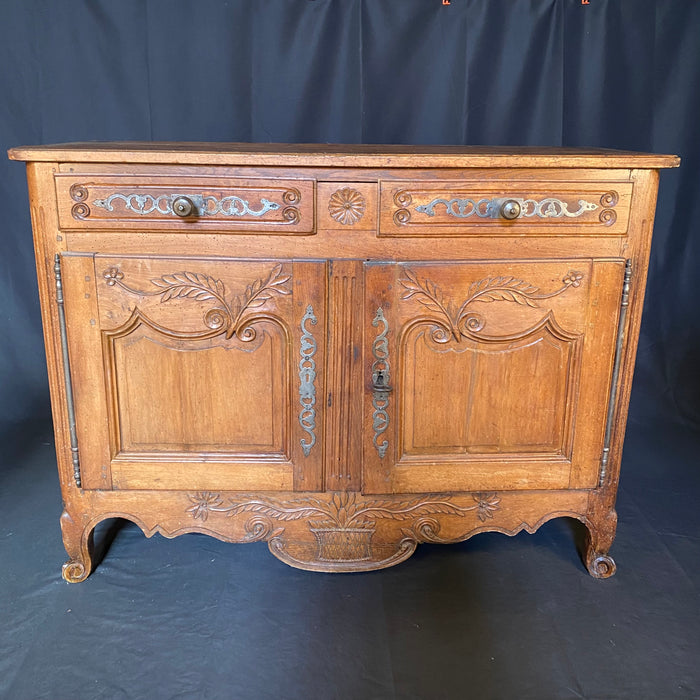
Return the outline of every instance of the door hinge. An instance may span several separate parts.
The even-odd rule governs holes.
[[[632,274],[632,262],[630,258],[626,261],[622,292],[615,350],[615,356],[612,375],[606,423],[603,449],[601,459],[599,482],[599,486],[603,485],[606,475],[610,450],[618,387],[624,340]]]
[[[56,253],[54,260],[55,281],[61,344],[68,418],[70,438],[70,445],[74,479],[77,487],[81,488],[81,477],[78,448],[75,414],[72,383],[70,370],[67,331],[64,303],[60,254]]]

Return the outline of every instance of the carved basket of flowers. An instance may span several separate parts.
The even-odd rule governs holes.
[[[329,521],[310,522],[310,529],[316,538],[318,545],[318,559],[322,561],[343,562],[370,560],[371,556],[370,542],[376,528],[373,522],[360,522],[352,527],[339,528]]]

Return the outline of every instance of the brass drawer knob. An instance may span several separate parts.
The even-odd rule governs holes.
[[[185,218],[190,217],[196,214],[196,209],[192,200],[185,196],[177,196],[172,203],[172,210],[178,217]]]
[[[511,199],[505,201],[502,205],[500,211],[501,217],[508,220],[513,220],[517,218],[521,215],[521,207],[520,203],[516,200]]]

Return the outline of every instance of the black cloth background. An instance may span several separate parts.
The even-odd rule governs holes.
[[[11,698],[250,697],[399,698],[700,697],[698,614],[698,482],[695,432],[700,425],[700,317],[698,298],[700,195],[700,1],[691,0],[450,0],[232,0],[0,0],[0,155],[12,146],[79,140],[168,140],[592,146],[680,154],[681,168],[662,172],[647,294],[638,359],[620,499],[621,527],[613,553],[627,555],[616,578],[603,584],[587,578],[575,556],[567,521],[548,524],[538,534],[509,540],[491,534],[452,549],[429,548],[392,572],[335,578],[286,570],[256,545],[236,548],[195,536],[146,542],[132,526],[123,527],[99,572],[78,587],[59,582],[58,485],[52,469],[47,388],[24,168],[0,157],[0,523],[1,589],[0,696]],[[231,561],[223,569],[209,561]]]
[[[26,1],[0,0],[0,147],[77,140],[168,140],[597,146],[680,154],[683,166],[662,175],[637,378],[653,399],[648,418],[661,411],[697,427],[700,423],[700,382],[694,361],[700,346],[700,321],[695,292],[700,251],[693,224],[700,219],[700,3],[694,0],[592,0],[587,6],[576,0],[455,0],[444,7],[439,0],[214,0]],[[0,428],[45,411],[47,393],[32,267],[26,187],[21,166],[0,158],[0,200],[3,204],[0,303],[4,329],[0,359]]]

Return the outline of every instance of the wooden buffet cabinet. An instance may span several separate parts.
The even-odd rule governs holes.
[[[608,553],[616,530],[615,499],[652,232],[659,168],[677,166],[677,157],[599,150],[241,144],[83,143],[13,149],[10,158],[27,161],[34,239],[64,511],[60,522],[69,559],[62,572],[67,582],[83,581],[92,569],[92,529],[104,518],[120,517],[135,521],[147,536],[203,532],[231,542],[267,541],[272,554],[296,568],[333,572],[373,570],[402,562],[423,542],[459,542],[481,531],[532,532],[552,517],[569,516],[581,520],[589,531],[583,559],[592,576],[609,577],[616,567]]]

